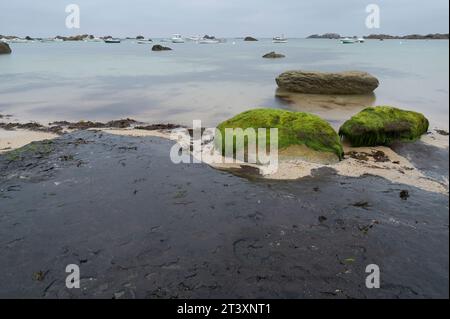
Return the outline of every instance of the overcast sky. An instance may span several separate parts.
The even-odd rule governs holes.
[[[187,36],[210,34],[218,36],[229,37],[252,35],[259,37],[271,37],[275,35],[284,34],[289,37],[302,37],[316,33],[335,32],[345,35],[364,35],[372,33],[406,34],[417,33],[449,33],[449,0],[285,0],[98,0],[0,0],[0,34],[38,37],[87,33],[96,35],[131,36],[142,35],[152,37],[165,37],[177,32]],[[81,10],[81,29],[70,30],[65,27],[65,6],[72,3],[78,4]],[[365,27],[366,7],[370,3],[379,4],[381,11],[381,28],[377,30],[370,30]]]

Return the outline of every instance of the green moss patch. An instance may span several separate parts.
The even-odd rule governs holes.
[[[257,134],[259,128],[266,128],[266,149],[270,150],[270,128],[278,128],[278,148],[280,151],[291,146],[299,145],[303,145],[313,150],[321,152],[327,152],[335,154],[339,159],[343,159],[343,149],[338,135],[335,131],[326,121],[315,115],[299,112],[294,112],[276,109],[255,109],[241,113],[217,126],[218,131],[222,134],[222,145],[215,145],[217,149],[221,149],[223,154],[225,154],[226,144],[232,142],[225,139],[225,129],[230,128],[234,129],[239,128],[245,130],[248,128],[254,128]],[[236,140],[234,135],[233,148],[236,153]],[[245,147],[247,147],[247,141],[245,141]]]
[[[369,107],[363,110],[359,113],[343,124],[339,131],[339,135],[343,137],[356,147],[365,146],[388,145],[395,141],[413,141],[418,139],[429,130],[429,122],[424,115],[416,112],[403,110],[397,108],[386,106],[378,106],[376,107]]]
[[[54,149],[53,145],[53,141],[48,140],[50,141],[34,142],[15,150],[5,153],[6,159],[10,161],[20,161],[28,157],[41,157],[48,156]]]

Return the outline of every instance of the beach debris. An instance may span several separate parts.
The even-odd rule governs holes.
[[[440,135],[445,136],[449,136],[449,132],[444,130],[438,129],[434,130]]]
[[[328,218],[324,216],[319,216],[318,219],[320,223],[322,223],[328,220]]]
[[[346,264],[351,264],[355,262],[357,260],[354,258],[347,258],[342,261]]]
[[[360,231],[364,233],[366,235],[368,234],[369,230],[373,228],[376,224],[377,225],[381,223],[377,220],[372,220],[370,224],[361,226],[358,227]]]
[[[389,145],[396,141],[413,141],[418,139],[428,131],[429,123],[425,116],[417,112],[402,110],[394,107],[386,106],[379,106],[375,107],[368,107],[363,110],[344,123],[339,130],[339,135],[347,140],[355,147],[368,146]],[[380,161],[384,156],[379,157]]]
[[[408,199],[410,196],[409,191],[407,190],[402,190],[400,193],[400,198],[403,200],[408,200]]]
[[[67,161],[72,161],[74,160],[74,156],[70,154],[71,155],[63,155],[59,157],[60,161],[66,162]]]
[[[355,207],[361,208],[366,210],[369,210],[367,209],[371,207],[371,204],[369,202],[365,201],[359,201],[361,202],[357,202],[352,205]]]
[[[285,58],[285,55],[277,53],[274,51],[271,52],[264,55],[263,54],[263,58],[268,58],[272,59],[281,58]]]
[[[389,158],[383,151],[379,150],[377,151],[372,152],[372,157],[374,158],[375,162],[390,162],[390,160]]]
[[[45,278],[47,273],[48,273],[48,271],[44,272],[45,271],[38,271],[33,273],[33,280],[36,281],[44,281]]]
[[[216,134],[220,133],[225,137],[225,129],[243,129],[252,128],[257,131],[260,128],[278,128],[278,146],[279,150],[289,151],[290,155],[296,155],[301,156],[308,152],[325,153],[333,155],[339,160],[343,159],[344,152],[338,135],[328,122],[315,115],[301,112],[293,112],[277,109],[270,109],[255,109],[244,112],[237,115],[232,118],[221,123],[217,127]],[[236,138],[222,140],[222,145],[215,145],[216,149],[221,150],[224,155],[227,148],[227,143],[233,143],[232,147],[236,152]],[[248,140],[242,146],[247,149]],[[234,137],[237,131],[233,131]],[[215,139],[216,141],[221,139]]]
[[[380,85],[378,79],[366,72],[352,71],[337,73],[330,73],[307,71],[287,71],[278,76],[276,79],[279,88],[293,92],[309,94],[329,94],[343,95],[370,94]]]
[[[184,127],[183,126],[174,124],[150,124],[152,125],[140,126],[136,126],[135,129],[143,130],[147,130],[151,131],[156,130],[170,130],[180,128]]]
[[[71,130],[79,130],[107,128],[128,128],[138,123],[136,120],[128,118],[124,119],[114,120],[104,123],[101,122],[85,121],[84,120],[77,122],[60,121],[51,123],[48,125],[59,127],[65,127]]]
[[[369,154],[365,152],[360,152],[352,151],[347,153],[344,155],[351,157],[349,158],[355,159],[361,161],[368,161],[369,159],[370,154]]]
[[[110,121],[105,124],[106,127],[113,128],[127,128],[137,123],[137,121],[133,119],[128,118],[126,119],[116,120]]]

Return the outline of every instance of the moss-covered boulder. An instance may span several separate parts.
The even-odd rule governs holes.
[[[303,152],[307,149],[315,152],[326,153],[339,160],[343,158],[343,149],[338,135],[332,127],[325,121],[318,116],[307,113],[297,112],[275,109],[255,109],[241,113],[230,119],[223,122],[216,127],[223,137],[221,145],[216,142],[215,147],[223,153],[224,155],[227,143],[233,143],[233,148],[236,152],[236,144],[235,135],[233,141],[226,140],[225,135],[225,129],[230,128],[234,129],[239,128],[245,130],[252,127],[257,133],[259,128],[266,128],[266,138],[267,150],[270,150],[270,128],[278,128],[278,149],[282,154],[284,150],[291,148],[291,149]],[[247,142],[244,146],[247,147]]]
[[[0,41],[0,54],[11,54],[11,52],[12,52],[10,47],[7,43]]]
[[[365,146],[388,145],[395,141],[413,141],[418,139],[429,130],[429,122],[424,115],[416,112],[403,110],[397,108],[386,106],[378,106],[376,107],[369,107],[363,110],[359,113],[343,124],[339,131],[339,135],[343,137],[356,147]]]

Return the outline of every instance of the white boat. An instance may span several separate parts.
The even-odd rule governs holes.
[[[220,40],[216,39],[208,39],[204,38],[200,40],[199,43],[200,44],[216,44],[220,43]]]
[[[272,42],[275,43],[287,43],[288,41],[288,39],[284,37],[284,35],[280,36],[278,36],[273,38]]]
[[[108,38],[109,39],[104,39],[104,42],[107,43],[111,44],[112,43],[121,43],[121,40],[120,39]]]
[[[357,41],[359,43],[365,43],[365,39],[363,38],[358,38]]]
[[[343,38],[345,39],[341,39],[341,43],[344,44],[352,44],[356,43],[356,40],[355,39],[347,38]]]
[[[153,41],[150,39],[146,39],[148,40],[138,40],[137,43],[140,44],[151,44]]]
[[[180,34],[174,34],[172,38],[171,39],[172,43],[184,43],[185,41],[181,36]]]

